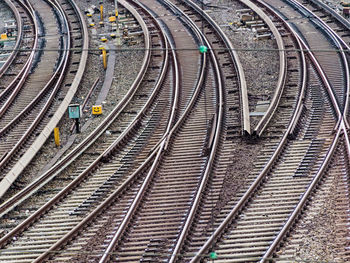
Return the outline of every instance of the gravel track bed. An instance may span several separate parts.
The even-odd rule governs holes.
[[[257,101],[261,99],[266,100],[271,99],[277,84],[279,67],[279,57],[278,53],[270,50],[277,49],[277,45],[274,39],[268,39],[256,40],[256,33],[251,29],[244,27],[239,27],[231,23],[240,21],[240,14],[235,11],[248,8],[238,1],[226,0],[214,0],[206,5],[200,1],[196,1],[221,27],[224,32],[230,39],[234,48],[238,50],[238,55],[243,67],[247,83],[249,101],[254,101],[250,105],[250,111],[254,111]],[[238,194],[248,188],[252,181],[248,179],[248,174],[258,174],[264,166],[259,161],[267,162],[273,151],[270,152],[265,145],[273,149],[279,140],[278,139],[262,138],[257,141],[252,140],[238,139],[225,143],[225,153],[230,157],[224,158],[227,163],[226,174],[222,180],[222,188],[219,198],[215,204],[214,214],[219,215],[224,207],[229,207],[236,202]],[[253,128],[259,120],[251,118],[251,124]],[[202,1],[206,3],[210,1]]]
[[[275,39],[266,39],[256,40],[256,32],[250,28],[237,26],[235,23],[240,21],[240,14],[236,11],[247,8],[238,1],[226,0],[212,0],[208,6],[198,4],[207,10],[208,14],[220,25],[222,29],[232,42],[234,48],[238,50],[238,55],[243,67],[247,83],[248,93],[250,104],[250,111],[254,111],[257,101],[262,100],[270,100],[272,97],[277,84],[279,67],[279,55],[277,51],[277,45]],[[258,118],[252,118],[252,127],[253,129],[259,120]]]
[[[3,0],[0,0],[0,18],[1,16],[0,25],[0,32],[1,34],[5,32],[6,24],[5,26],[5,21],[11,20],[15,20],[14,13],[13,15],[12,11],[6,4]],[[1,52],[1,48],[0,50]]]
[[[84,139],[102,120],[115,106],[128,90],[139,71],[143,57],[144,51],[139,49],[143,47],[143,43],[133,46],[135,50],[125,45],[121,46],[122,50],[116,54],[116,60],[114,78],[111,88],[108,94],[107,99],[103,105],[103,115],[98,117],[91,116],[91,107],[96,99],[102,86],[104,75],[104,71],[100,55],[101,51],[98,49],[101,42],[95,41],[91,35],[91,30],[89,30],[90,38],[89,46],[92,51],[88,58],[87,67],[82,80],[80,87],[71,103],[77,103],[82,104],[86,95],[89,91],[96,78],[100,76],[100,83],[94,91],[85,109],[88,109],[83,114],[81,121],[81,127],[88,119],[94,118],[89,127],[78,135],[75,141],[66,154]],[[62,119],[59,124],[61,144],[60,148],[55,146],[53,134],[51,138],[47,141],[28,167],[24,171],[22,175],[18,178],[14,185],[3,198],[5,200],[14,194],[24,186],[31,182],[40,175],[42,170],[45,166],[65,144],[71,135],[70,129],[72,125],[73,121],[69,119],[67,114]],[[84,1],[76,1],[83,12],[90,5]],[[133,63],[127,63],[131,61]]]
[[[349,212],[348,193],[349,187],[346,176],[342,175],[346,165],[346,161],[342,152],[338,149],[334,160],[316,192],[313,196],[305,211],[283,246],[277,254],[278,261],[287,260],[291,260],[298,262],[348,262],[349,258],[349,252],[346,247],[348,243],[347,239],[349,232],[347,225],[349,224]]]

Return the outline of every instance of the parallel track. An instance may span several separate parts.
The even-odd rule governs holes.
[[[85,177],[91,178],[81,185],[76,191],[82,193],[77,196],[75,192],[72,196],[74,200],[72,208],[66,207],[67,214],[75,217],[83,219],[86,212],[88,212],[94,206],[85,207],[93,201],[96,205],[116,187],[128,178],[129,174],[135,170],[140,162],[142,163],[147,154],[161,137],[162,126],[157,123],[167,123],[161,119],[167,117],[166,110],[169,103],[164,99],[172,94],[165,94],[172,91],[169,87],[171,74],[164,80],[164,71],[169,67],[168,62],[168,58],[165,59],[166,52],[160,51],[152,51],[151,67],[147,73],[140,74],[140,77],[146,75],[141,89],[137,90],[137,88],[140,84],[141,78],[136,80],[132,94],[136,92],[134,99],[140,98],[136,103],[131,104],[121,112],[122,114],[118,123],[112,123],[109,128],[117,134],[122,132],[121,136],[114,137],[114,140],[106,141],[106,147],[99,159],[99,164],[94,160],[91,165],[87,159],[85,163],[91,166],[86,169],[82,166],[85,171],[76,182],[80,182]],[[165,41],[161,34],[157,32],[157,28],[153,24],[152,37],[152,44],[155,47],[167,47]],[[69,221],[59,227],[68,231],[67,227],[72,221],[68,218]],[[163,85],[167,87],[159,95],[159,88]],[[67,186],[62,196],[66,195],[71,190]],[[91,169],[96,177],[96,179],[88,175]],[[148,56],[144,65],[145,70],[150,58]],[[152,80],[159,78],[154,88]],[[136,160],[131,159],[135,154],[139,154]],[[155,132],[153,139],[149,139],[150,134]],[[75,208],[79,198],[81,205]],[[134,121],[129,122],[133,114],[135,118]],[[41,236],[39,234],[37,241],[39,245]],[[67,201],[69,205],[70,196],[68,194]],[[157,103],[151,104],[157,97]],[[117,150],[123,144],[125,148]],[[120,181],[117,185],[110,183]],[[150,40],[147,34],[146,43]],[[127,126],[125,130],[121,129],[124,125]],[[125,124],[119,122],[123,119]],[[90,153],[86,151],[86,157]],[[157,136],[156,128],[159,131]],[[126,145],[122,142],[126,140]],[[89,149],[94,150],[94,146]],[[118,172],[114,174],[116,168]],[[74,182],[70,184],[74,187]],[[36,257],[32,255],[28,258]],[[147,44],[147,50],[150,50]],[[64,180],[63,176],[60,180]]]
[[[69,91],[78,68],[81,52],[76,51],[72,52],[68,51],[70,47],[81,48],[83,39],[79,24],[79,19],[67,2],[64,5],[64,9],[60,8],[58,3],[54,2],[45,3],[39,1],[37,8],[43,12],[50,6],[58,11],[61,26],[60,30],[56,21],[57,17],[53,15],[49,18],[43,20],[47,28],[45,31],[47,35],[41,39],[42,46],[45,44],[44,52],[41,56],[48,56],[41,62],[36,61],[40,58],[40,51],[37,51],[30,69],[33,71],[25,81],[23,88],[20,82],[14,91],[5,103],[2,111],[3,115],[1,119],[0,139],[2,143],[1,151],[3,155],[0,165],[3,177],[12,168],[14,164],[33,142],[35,138],[43,129],[59,106],[63,98]],[[58,49],[61,47],[66,47],[62,53],[51,51],[45,52],[45,49]],[[48,60],[50,56],[53,60]],[[51,71],[49,75],[47,71]]]
[[[17,36],[16,43],[11,53],[8,57],[6,61],[0,69],[0,77],[1,81],[0,94],[0,98],[4,96],[4,93],[7,88],[11,89],[13,87],[9,87],[9,83],[13,83],[12,86],[15,84],[14,79],[18,78],[23,69],[26,67],[31,54],[35,44],[35,28],[34,21],[35,19],[31,11],[24,3],[15,1],[5,0],[5,2],[13,12],[16,20],[17,26]]]
[[[262,262],[268,258],[278,242],[285,232],[284,223],[288,222],[288,226],[300,210],[305,201],[300,197],[305,191],[309,193],[317,183],[325,168],[335,148],[341,129],[339,129],[336,138],[329,131],[337,122],[342,121],[338,105],[333,103],[336,101],[328,98],[333,96],[331,88],[322,76],[322,69],[312,60],[313,66],[309,68],[307,91],[305,105],[309,112],[299,114],[300,120],[304,127],[302,129],[298,128],[298,134],[296,138],[288,141],[278,160],[276,159],[270,172],[258,188],[253,187],[251,193],[244,194],[239,206],[236,206],[210,239],[195,256],[192,261],[205,257],[204,253],[211,247],[217,251],[222,261],[239,262],[260,260],[263,256]],[[291,127],[301,127],[293,122]],[[216,246],[211,242],[218,239]],[[225,235],[221,233],[225,228]],[[316,124],[316,120],[322,123]],[[332,112],[336,113],[334,118]],[[245,205],[240,207],[246,201]],[[228,224],[232,226],[227,228]],[[312,177],[316,174],[315,179]]]

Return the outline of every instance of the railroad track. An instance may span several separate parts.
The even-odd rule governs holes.
[[[319,1],[313,1],[309,3],[302,3],[298,2],[299,4],[307,9],[312,11],[312,15],[319,17],[327,26],[337,40],[337,47],[341,50],[346,51],[339,54],[342,55],[344,61],[349,61],[349,49],[350,51],[349,43],[350,37],[349,33],[350,25],[349,21],[348,21],[338,14],[328,6]],[[349,96],[349,69],[344,71],[345,76],[341,76],[347,81],[342,89],[338,88],[336,90],[336,94],[343,92],[343,94],[339,96],[340,105],[343,110],[346,117],[345,118],[346,126],[349,126],[348,122],[349,114],[349,102],[348,104]],[[347,63],[344,63],[345,68]]]
[[[280,262],[295,260],[313,260],[341,262],[345,262],[349,260],[349,256],[348,249],[346,245],[349,232],[346,226],[349,221],[349,204],[348,200],[349,186],[348,180],[349,174],[349,159],[348,154],[349,148],[345,146],[346,142],[343,138],[338,145],[331,164],[321,181],[310,201],[286,239],[274,258]],[[319,246],[324,242],[331,244],[328,251],[324,250],[323,245]],[[315,240],[315,233],[319,237]],[[324,234],[324,239],[321,238]]]
[[[174,104],[179,106],[175,107],[173,108],[170,120],[175,120],[175,116],[178,114],[179,118],[175,127],[179,126],[183,122],[187,123],[187,114],[185,115],[181,115],[187,111],[188,111],[196,109],[197,112],[199,107],[195,105],[199,103],[199,102],[195,101],[197,100],[199,95],[201,96],[202,100],[200,103],[206,103],[207,99],[209,102],[210,98],[209,97],[204,100],[203,102],[203,93],[200,88],[202,83],[203,78],[201,77],[197,81],[192,78],[190,78],[182,83],[181,90],[181,97],[182,97],[177,104],[175,100]],[[201,137],[199,141],[198,138],[196,144],[200,144],[202,146],[204,145],[204,139],[211,134],[208,131],[210,125],[215,126],[213,125],[220,127],[220,126],[217,121],[212,116],[211,114],[207,114],[206,119],[202,118],[204,113],[203,110],[196,113],[200,116],[201,116],[200,121],[194,123],[195,126],[191,126],[187,127],[187,129],[195,127],[199,125],[199,123],[203,134],[202,139]],[[184,35],[182,36],[187,36],[189,42],[190,43],[192,43],[192,48],[193,46],[194,41],[190,38],[188,36],[185,31],[181,32],[178,33]],[[204,156],[199,156],[199,160],[197,157],[197,159],[200,163],[198,164],[201,169],[201,163],[203,163],[206,158],[204,154]],[[199,58],[199,54],[193,58],[190,59],[196,63],[191,63],[197,66],[197,62]],[[201,151],[195,154],[199,155],[197,154],[203,154],[202,149],[202,148],[206,149],[204,147],[199,147],[199,149],[193,149],[190,151]],[[176,133],[173,131],[169,130],[173,121],[168,122],[170,125],[168,129],[167,129],[169,134]],[[159,144],[158,148],[162,148],[165,147],[165,142],[164,140]],[[193,175],[197,181],[199,179],[200,173],[198,173],[198,172]],[[215,133],[216,139],[216,145],[219,137]],[[203,74],[204,70],[204,65],[202,71],[201,69],[201,74]],[[210,155],[212,160],[212,156],[214,151],[212,151]],[[169,143],[169,149],[171,149],[171,151],[173,146],[172,145],[171,147]],[[210,124],[210,121],[215,122],[215,121],[218,123],[214,123]],[[177,151],[183,150],[179,147]],[[180,41],[184,41],[182,37]],[[7,237],[11,236],[11,232],[8,236]],[[194,47],[196,48],[197,46],[196,44]],[[205,79],[208,81],[211,79]],[[177,111],[177,107],[180,109]],[[211,146],[207,146],[208,149]],[[190,58],[187,58],[187,62],[188,60]],[[181,130],[179,133],[183,132]],[[195,136],[192,131],[193,136]],[[7,239],[5,237],[3,240]],[[195,87],[195,90],[192,89]],[[173,136],[177,136],[179,135],[175,135]],[[52,248],[56,246],[54,244],[54,246]],[[117,190],[121,191],[120,189]],[[221,113],[220,112],[219,117]],[[205,55],[204,58],[205,60]],[[13,230],[12,233],[14,232]]]
[[[17,37],[15,45],[13,48],[13,50],[5,62],[0,69],[1,86],[0,89],[0,97],[4,96],[8,90],[11,90],[16,82],[15,80],[19,78],[21,74],[28,65],[29,64],[28,60],[33,53],[32,49],[34,48],[35,44],[35,29],[34,20],[35,20],[31,11],[26,5],[20,2],[14,2],[7,0],[5,2],[13,12],[16,20],[17,26]]]
[[[161,119],[167,117],[166,111],[169,104],[164,97],[168,97],[171,101],[172,91],[171,82],[169,79],[170,73],[165,77],[165,73],[168,68],[170,72],[175,71],[176,67],[169,65],[169,59],[166,51],[152,51],[152,53],[148,52],[145,58],[143,68],[130,91],[124,98],[125,102],[130,102],[131,97],[134,99],[126,107],[125,105],[119,106],[110,114],[109,125],[105,126],[108,121],[102,125],[104,129],[108,129],[112,131],[113,136],[109,139],[102,130],[103,136],[99,138],[99,148],[101,152],[97,151],[95,145],[93,145],[85,151],[85,156],[82,157],[83,161],[79,163],[76,174],[70,174],[68,176],[73,179],[75,175],[81,176],[75,183],[81,181],[85,177],[86,182],[75,191],[82,191],[81,194],[71,196],[75,199],[68,213],[72,216],[83,219],[85,215],[93,206],[89,208],[85,205],[93,202],[97,206],[100,200],[116,187],[118,187],[137,167],[138,163],[143,162],[142,158],[146,158],[148,154],[161,138],[162,132],[157,134],[156,128],[161,131],[164,129],[159,123],[167,123]],[[153,28],[150,36],[146,35],[146,50],[149,50],[149,42],[151,37],[153,47],[163,47],[167,51],[167,43],[157,27],[150,25]],[[57,188],[57,184],[62,184],[67,179],[67,173],[66,177],[62,176],[53,183]],[[95,156],[91,161],[91,155],[94,155],[103,152],[98,159],[98,164]],[[80,196],[81,205],[77,207],[77,196]],[[114,122],[116,113],[120,115],[118,121]],[[39,189],[38,195],[42,194],[45,189]],[[94,171],[93,174],[97,178],[90,176],[89,171]],[[62,224],[62,229],[68,230],[66,225]],[[149,140],[151,131],[153,134],[153,139]],[[38,236],[37,244],[40,244],[40,236]],[[150,62],[149,71],[145,69]],[[134,160],[132,158],[137,154],[139,155]],[[126,147],[118,150],[122,145]],[[68,189],[62,193],[66,195]],[[67,203],[71,202],[68,196]],[[108,146],[103,150],[103,145]],[[85,157],[90,156],[90,161]],[[46,189],[50,190],[50,184]],[[158,79],[155,84],[154,79]],[[157,98],[156,103],[152,103]],[[122,142],[126,140],[126,145]],[[119,183],[115,185],[111,182]],[[48,243],[48,247],[53,244]],[[141,84],[142,88],[138,88]],[[55,239],[59,240],[59,236]],[[104,141],[101,146],[101,141]],[[125,130],[123,130],[125,124]]]
[[[40,55],[41,51],[37,51],[30,66],[27,70],[28,78],[24,78],[10,95],[4,104],[1,111],[0,130],[0,139],[2,143],[1,151],[2,157],[0,164],[2,175],[2,179],[15,166],[15,162],[24,154],[37,138],[38,139],[43,133],[45,138],[40,138],[43,144],[49,135],[42,130],[46,127],[50,130],[47,125],[53,126],[51,117],[55,116],[54,123],[59,121],[58,115],[63,115],[64,110],[59,110],[62,105],[70,103],[64,101],[64,98],[73,97],[70,94],[75,92],[78,81],[82,74],[81,64],[84,64],[83,60],[84,52],[78,51],[71,52],[70,47],[75,48],[79,48],[83,46],[84,40],[83,32],[79,26],[80,18],[78,14],[74,12],[68,2],[65,2],[62,9],[58,2],[46,2],[42,1],[34,4],[38,14],[47,10],[56,10],[60,15],[58,18],[53,12],[51,17],[43,15],[42,27],[37,33],[47,32],[45,36],[40,38],[39,42],[44,52]],[[35,146],[35,150],[25,156],[26,161],[20,166],[25,167],[24,163],[30,161],[39,147]],[[51,51],[60,49],[62,47],[64,48],[62,53]],[[40,56],[46,57],[39,63]],[[60,18],[60,24],[55,20]]]
[[[304,124],[303,131],[298,128],[298,134],[293,140],[289,140],[281,154],[263,181],[252,185],[251,189],[245,194],[236,207],[231,210],[230,214],[218,228],[214,228],[215,232],[202,248],[196,254],[192,259],[193,262],[208,255],[203,253],[213,249],[219,254],[222,261],[238,262],[266,260],[270,256],[296,216],[324,170],[337,144],[342,129],[338,129],[336,137],[330,131],[342,118],[338,105],[332,95],[333,91],[329,84],[321,77],[323,73],[315,58],[311,56],[313,67],[308,63],[308,79],[305,98],[305,106],[308,110],[307,114],[301,114],[300,122]],[[299,126],[292,122],[290,127]],[[300,108],[294,114],[298,115]],[[300,197],[306,192],[302,200]],[[322,85],[325,89],[319,89]],[[244,199],[249,196],[250,200]],[[323,130],[324,126],[329,128]],[[317,153],[318,158],[313,154]],[[322,123],[317,124],[318,120]],[[258,179],[262,179],[259,175]],[[288,223],[286,228],[285,223]]]
[[[145,57],[144,66],[130,91],[111,114],[90,136],[60,162],[27,188],[0,206],[5,235],[1,240],[0,259],[10,262],[39,262],[50,257],[53,262],[80,261],[139,261],[194,262],[208,259],[208,252],[214,250],[219,254],[219,261],[241,262],[267,260],[273,256],[322,177],[331,180],[341,173],[347,176],[347,170],[338,168],[328,176],[327,167],[348,167],[349,141],[346,135],[346,120],[348,87],[347,73],[340,81],[333,75],[335,71],[346,71],[347,64],[345,55],[329,55],[329,61],[335,62],[332,69],[312,51],[313,36],[300,36],[306,26],[302,24],[297,34],[294,29],[299,25],[290,26],[282,20],[280,15],[258,0],[256,6],[244,2],[258,14],[259,6],[273,18],[283,36],[288,66],[283,77],[284,86],[280,85],[271,114],[254,150],[260,150],[259,157],[248,161],[255,165],[244,172],[250,171],[242,184],[233,189],[229,200],[223,204],[219,202],[230,165],[228,157],[240,142],[240,135],[248,132],[241,109],[237,105],[242,106],[242,79],[234,78],[240,76],[235,55],[226,50],[229,45],[214,23],[192,2],[163,1],[164,7],[154,0],[147,0],[140,3],[120,1],[131,10],[151,37],[150,44],[157,49]],[[333,36],[332,45],[345,47],[337,37],[326,28],[325,32]],[[193,53],[200,44],[210,48],[207,54]],[[173,51],[180,45],[192,53]],[[113,134],[109,137],[103,133],[108,128]],[[292,246],[301,241],[291,239]],[[258,143],[268,143],[265,149]],[[345,197],[346,189],[338,195]],[[174,13],[182,19],[173,19]],[[146,22],[141,22],[140,13]],[[39,202],[34,201],[44,194]],[[276,256],[283,259],[284,253]],[[295,52],[303,49],[305,53]],[[325,47],[326,43],[317,43]]]

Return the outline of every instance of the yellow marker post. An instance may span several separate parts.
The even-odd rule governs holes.
[[[60,146],[60,142],[59,129],[60,128],[56,127],[54,129],[54,134],[55,142],[56,146]]]
[[[103,19],[103,5],[100,5],[100,18],[102,22]]]
[[[92,107],[92,114],[95,115],[101,115],[102,113],[102,105],[95,105],[93,106]]]
[[[107,62],[106,49],[104,49],[106,48],[102,49],[103,65],[105,70],[107,67]]]

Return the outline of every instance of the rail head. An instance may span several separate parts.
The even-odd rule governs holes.
[[[243,208],[252,195],[258,188],[266,176],[273,166],[273,165],[285,146],[288,140],[289,135],[292,131],[296,125],[295,125],[299,120],[298,112],[299,112],[301,107],[303,107],[303,101],[305,96],[306,88],[306,69],[304,53],[302,53],[303,69],[303,76],[302,80],[301,91],[298,99],[297,106],[293,114],[292,119],[278,146],[272,156],[259,175],[236,205],[229,214],[220,225],[214,232],[197,253],[191,260],[191,263],[199,262],[204,254],[209,250],[212,245],[221,235],[229,224],[238,214]],[[293,34],[296,35],[296,33],[292,30]]]
[[[99,158],[94,161],[84,172],[67,186],[59,193],[47,203],[5,236],[0,239],[0,246],[4,246],[11,238],[21,232],[27,227],[31,224],[32,220],[35,220],[40,217],[41,214],[49,209],[52,205],[63,197],[69,192],[71,188],[78,184],[84,177],[85,175],[89,173],[98,166],[98,161],[102,158],[104,154],[102,154]],[[23,191],[20,192],[19,198],[23,198],[28,193],[32,193],[42,185],[42,180],[39,178],[27,188]],[[129,99],[130,94],[134,93],[136,89],[140,84],[142,78],[145,73],[142,69],[142,72],[139,72],[138,76],[135,80],[129,92],[124,98]],[[68,154],[64,159],[48,171],[45,174],[44,179],[48,177],[59,170],[60,170],[62,163],[68,161],[71,156]],[[149,47],[150,43],[145,44],[147,48],[145,54],[143,62],[143,69],[146,70],[149,63],[150,51]],[[2,214],[3,214],[16,204],[16,198],[12,198],[10,202],[6,202],[1,208]],[[110,113],[107,118],[114,119],[114,115],[121,108],[116,109]],[[97,129],[100,133],[105,127],[107,130],[106,123],[101,123]],[[90,139],[95,136],[94,132],[89,135]],[[146,28],[145,32],[149,35],[148,29]],[[140,23],[142,19],[139,15]],[[147,37],[146,39],[148,40],[151,38]],[[80,145],[84,145],[84,141]],[[121,3],[124,1],[120,1]],[[80,149],[76,151],[80,151]]]
[[[145,74],[150,58],[150,42],[149,44],[150,38],[145,36],[146,41],[145,46],[148,47],[145,51],[145,53],[141,67],[141,69],[128,92],[127,93],[107,117],[100,123],[96,129],[92,132],[77,146],[60,161],[24,189],[1,205],[0,208],[0,216],[2,216],[13,207],[24,201],[29,193],[33,193],[45,184],[52,180],[56,175],[67,167],[86,149],[104,132],[117,117],[136,91],[141,82],[142,79]],[[17,170],[12,170],[0,184],[0,190],[3,189],[7,190],[14,181],[25,168],[20,165],[16,165]],[[87,56],[88,47],[89,46],[83,46],[83,50]],[[86,30],[87,34],[87,27],[83,21],[82,24]],[[62,115],[65,111],[64,106],[62,108]],[[79,11],[81,19],[83,19],[81,12],[77,9]],[[86,61],[86,58],[82,57],[82,61]],[[147,31],[143,33],[148,35],[148,28]],[[67,100],[67,107],[70,100]],[[88,40],[87,38],[86,43],[88,45]],[[1,193],[2,196],[5,193]]]
[[[277,249],[283,239],[287,234],[290,230],[294,224],[297,218],[301,213],[307,202],[318,184],[326,171],[327,167],[328,167],[332,157],[334,154],[337,146],[339,142],[340,136],[343,131],[342,129],[338,129],[338,131],[326,155],[326,157],[317,173],[314,177],[310,184],[297,205],[293,212],[288,219],[280,231],[277,236],[267,250],[260,261],[260,263],[268,262],[276,249]]]
[[[294,112],[292,119],[293,120],[288,127],[286,132],[283,137],[279,145],[271,158],[263,170],[257,178],[227,217],[226,217],[224,221],[216,230],[213,234],[202,247],[197,254],[191,261],[193,263],[199,261],[201,256],[206,252],[219,237],[223,232],[226,228],[226,227],[234,218],[244,206],[249,199],[251,195],[251,193],[255,192],[259,185],[261,184],[262,180],[273,165],[274,161],[279,155],[287,141],[288,137],[292,130],[298,120],[298,113],[303,105],[303,101],[304,95],[300,94],[296,109]],[[301,50],[305,50],[305,53],[308,54],[312,61],[315,65],[319,72],[322,80],[327,87],[327,79],[322,74],[322,70],[316,60],[312,55],[306,45],[300,37],[298,37],[299,41],[298,41],[302,46]],[[332,146],[329,151],[329,153],[333,153],[335,145],[336,145],[340,131],[338,131],[333,140]],[[320,167],[319,174],[323,172],[326,166],[325,164]],[[290,27],[292,33],[297,37],[297,33]],[[329,160],[330,156],[326,156],[325,162]],[[265,6],[271,10],[269,11],[275,12],[269,6]],[[331,100],[333,104],[337,102]],[[273,248],[269,253],[272,253]],[[305,84],[302,85],[305,87]]]
[[[64,99],[58,108],[49,122],[34,142],[10,171],[4,178],[0,183],[0,196],[3,196],[4,194],[25,168],[31,161],[44,143],[49,138],[50,134],[57,125],[59,121],[63,116],[79,85],[85,70],[87,60],[89,43],[88,42],[88,33],[86,24],[84,22],[84,18],[81,12],[73,0],[68,0],[71,4],[77,15],[82,28],[83,41],[82,52],[77,72],[72,82],[71,86],[66,95]],[[38,30],[37,26],[35,30]]]
[[[341,49],[343,58],[343,63],[346,68],[346,74],[347,82],[344,106],[343,118],[345,122],[346,128],[349,129],[350,125],[348,121],[349,115],[348,117],[349,111],[348,113],[350,106],[350,79],[349,66],[347,62],[349,60],[343,57],[345,56],[344,51],[344,50]],[[318,0],[310,0],[311,2],[320,7],[331,14],[336,20],[346,28],[350,31],[350,22],[340,15],[333,9],[329,6]],[[337,35],[339,34],[330,29],[330,28],[325,22],[324,25],[328,27],[333,33],[333,34],[338,40],[345,48],[348,53],[347,57],[349,57],[350,48],[349,44],[345,42],[342,38]]]
[[[146,166],[151,166],[150,171],[149,171],[146,179],[144,180],[143,189],[147,187],[148,178],[152,176],[154,172],[157,162],[161,156],[162,150],[165,144],[165,141],[163,141],[160,146],[156,148],[142,165],[124,182],[120,188],[111,195],[100,205],[80,223],[71,231],[68,233],[47,250],[47,251],[33,262],[40,262],[44,259],[49,256],[50,252],[56,250],[65,243],[67,242],[81,229],[91,220],[95,217],[113,201],[119,193],[120,193],[143,171]],[[114,245],[118,238],[118,236],[127,225],[133,211],[136,207],[139,199],[143,194],[142,188],[138,194],[138,198],[135,198],[133,205],[132,204],[133,208],[129,210],[128,214],[125,218],[122,225],[118,228],[118,232],[113,238],[112,242],[109,245],[106,252],[101,259],[103,262],[108,259],[109,255],[109,251],[113,249]],[[165,51],[166,54],[164,60],[165,64],[161,72],[160,76],[156,85],[156,89],[158,89],[163,81],[165,72],[168,67],[168,53],[169,52]],[[110,147],[103,152],[100,156],[101,159],[107,156],[111,150],[111,147],[115,147],[115,143],[112,143]],[[153,99],[155,91],[153,91],[151,97],[141,111],[139,115],[142,116],[142,114],[145,109],[146,105],[148,106]],[[134,10],[130,5],[123,1],[119,2],[130,11]],[[140,15],[133,14],[137,18],[142,19]],[[167,42],[164,38],[166,48],[167,46]],[[135,118],[136,123],[140,118]],[[155,159],[152,165],[151,165],[151,161]],[[95,169],[92,166],[91,169]],[[148,33],[148,30],[145,31]],[[89,171],[85,172],[88,173]]]
[[[191,6],[206,19],[209,24],[216,30],[224,42],[229,52],[236,70],[238,74],[239,82],[239,87],[241,107],[241,118],[242,134],[247,135],[251,134],[249,107],[248,96],[247,85],[243,67],[241,63],[237,52],[234,48],[232,43],[227,36],[216,22],[194,2],[189,0],[184,1]]]
[[[5,0],[5,2],[9,7],[12,11],[15,16],[16,22],[17,20],[17,37],[15,45],[12,52],[11,53],[6,60],[6,61],[0,68],[0,78],[1,78],[7,69],[8,69],[15,58],[18,52],[21,41],[22,43],[23,37],[23,23],[18,10],[13,3],[9,0]]]
[[[300,11],[304,15],[309,17],[310,15],[317,19],[318,23],[315,23],[314,20],[310,20],[317,25],[316,26],[321,28],[329,37],[339,49],[343,51],[341,53],[342,57],[342,63],[345,63],[346,69],[347,86],[349,86],[349,70],[347,62],[341,45],[339,39],[336,35],[334,31],[321,19],[314,14],[311,10],[306,9],[303,5],[298,2],[294,0],[285,0]],[[340,108],[339,103],[331,84],[322,68],[322,67],[316,58],[313,52],[308,48],[308,44],[300,37],[300,41],[304,43],[303,44],[310,58],[316,67],[317,70],[322,79],[323,83],[325,84],[328,95],[331,101],[331,103],[338,120],[337,124],[335,128],[338,128],[340,123],[342,122],[342,113]],[[347,87],[347,92],[349,92],[349,87]]]
[[[264,11],[251,1],[249,0],[240,0],[242,3],[251,9],[264,21],[271,31],[275,38],[277,44],[279,56],[279,74],[275,91],[269,106],[265,114],[260,120],[255,128],[254,127],[253,135],[260,137],[266,128],[273,116],[276,111],[280,101],[284,88],[287,72],[287,61],[284,43],[282,37],[277,28],[269,16],[263,12]]]

